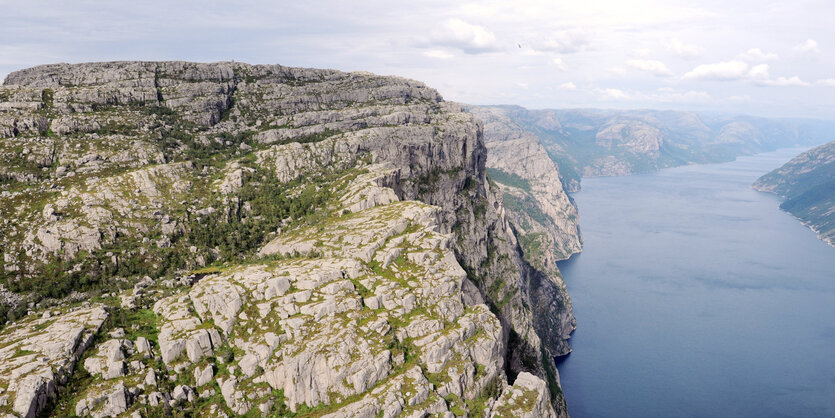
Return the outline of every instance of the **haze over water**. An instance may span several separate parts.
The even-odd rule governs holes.
[[[584,241],[584,252],[559,265],[573,300],[578,327],[571,341],[574,352],[558,365],[571,417],[624,416],[835,416],[835,249],[824,244],[804,225],[778,208],[779,198],[750,188],[758,177],[788,161],[803,149],[791,149],[741,158],[731,163],[681,167],[644,175],[583,179],[583,190],[573,196],[578,204]]]

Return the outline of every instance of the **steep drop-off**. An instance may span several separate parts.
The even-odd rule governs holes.
[[[535,315],[534,320],[541,328],[559,330],[549,336],[551,346],[558,348],[552,353],[564,355],[571,351],[567,341],[576,324],[573,318],[567,315],[571,311],[570,298],[553,298],[552,284],[562,289],[560,293],[565,294],[565,284],[555,263],[581,251],[582,246],[577,209],[563,187],[563,179],[556,164],[551,160],[537,136],[525,130],[496,108],[471,106],[466,109],[484,123],[484,137],[488,150],[487,167],[490,178],[501,192],[502,204],[511,226],[518,238],[523,257],[533,268],[530,273],[535,291],[533,297],[534,311],[562,312],[562,318],[551,315]],[[558,307],[549,307],[556,302]]]
[[[761,177],[752,186],[757,190],[774,193],[785,199],[780,207],[798,218],[818,234],[821,239],[830,245],[835,246],[835,140],[800,154],[781,167]]]
[[[574,323],[570,301],[559,276],[525,255],[502,204],[502,190],[487,182],[487,153],[480,123],[421,83],[394,77],[236,63],[118,62],[36,67],[10,74],[0,89],[0,203],[4,318],[11,321],[0,332],[0,412],[21,416],[155,414],[173,409],[206,416],[249,414],[336,416],[413,416],[424,412],[500,416],[568,415],[550,355],[567,352],[566,340]]]

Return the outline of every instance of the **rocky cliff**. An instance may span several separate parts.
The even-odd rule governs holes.
[[[785,199],[780,208],[792,214],[810,227],[820,238],[831,246],[835,246],[835,141],[814,148],[799,155],[781,167],[761,177],[754,183],[753,187],[758,190],[777,194]]]
[[[673,111],[639,110],[568,109],[552,110],[530,110],[515,106],[489,106],[489,112],[503,117],[513,124],[539,137],[551,158],[558,164],[567,190],[578,191],[581,177],[623,175],[688,164],[730,161],[738,156],[773,150],[782,147],[819,144],[828,140],[835,129],[835,122],[810,120],[770,119],[736,115]]]
[[[235,63],[119,62],[36,67],[10,74],[0,89],[0,180],[3,314],[11,321],[0,333],[0,411],[14,415],[150,416],[173,408],[201,416],[262,415],[393,416],[404,415],[544,416],[567,415],[551,355],[568,351],[565,341],[573,326],[570,301],[559,279],[524,252],[502,202],[507,189],[487,182],[487,154],[480,123],[421,83],[394,77]],[[555,209],[549,228],[568,226],[563,200],[537,185],[536,194]],[[577,243],[553,240],[564,253]]]
[[[467,110],[484,123],[484,137],[488,150],[487,167],[490,178],[501,192],[503,206],[520,245],[524,259],[533,267],[530,273],[536,283],[549,283],[534,299],[534,311],[556,311],[564,313],[562,317],[546,316],[536,316],[533,320],[543,322],[542,327],[560,330],[551,336],[552,352],[564,355],[571,351],[567,341],[577,322],[569,315],[571,300],[566,297],[553,298],[550,283],[561,289],[558,294],[566,295],[565,284],[555,263],[581,251],[582,246],[577,209],[563,187],[563,179],[556,164],[550,159],[539,138],[514,122],[498,108],[469,106]],[[556,309],[547,307],[555,301],[569,309]]]

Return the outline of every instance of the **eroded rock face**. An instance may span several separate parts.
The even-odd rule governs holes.
[[[187,296],[172,296],[159,300],[154,306],[154,313],[162,319],[160,328],[159,343],[162,360],[167,364],[174,362],[183,352],[190,361],[195,362],[206,356],[213,355],[214,349],[222,344],[219,332],[213,327],[202,326],[202,321],[196,316],[191,313],[190,307],[192,302]]]
[[[56,395],[57,386],[65,383],[73,371],[76,362],[92,341],[94,336],[108,315],[102,306],[51,312],[48,318],[37,318],[31,317],[8,326],[0,332],[0,386],[5,389],[1,396],[6,396],[15,414],[29,418],[37,416]]]
[[[127,410],[131,402],[131,394],[121,382],[114,387],[105,389],[99,392],[92,391],[88,396],[82,399],[76,404],[75,413],[79,416],[91,416],[95,418],[111,417],[118,416]]]
[[[280,391],[289,410],[325,404],[342,404],[330,416],[384,415],[389,416],[427,412],[448,412],[450,407],[466,408],[465,400],[477,403],[487,412],[505,386],[502,325],[484,304],[466,306],[461,289],[467,276],[454,257],[450,235],[439,233],[439,209],[419,202],[400,202],[395,195],[391,202],[382,203],[377,199],[366,200],[370,207],[336,216],[320,226],[297,230],[278,237],[261,250],[263,256],[283,255],[291,258],[232,268],[203,278],[185,292],[158,300],[154,306],[159,333],[159,352],[169,371],[194,377],[194,386],[176,385],[170,394],[150,393],[157,383],[156,373],[132,366],[125,376],[90,387],[75,407],[76,414],[99,417],[126,411],[136,404],[189,403],[196,399],[196,387],[216,382],[225,405],[233,414],[244,414],[256,407],[269,412],[273,406],[269,388]],[[89,372],[104,374],[108,363],[121,364],[147,351],[148,342],[113,339],[102,342],[83,364]],[[393,175],[390,165],[368,166],[365,174],[355,175],[338,200],[343,208],[355,205],[359,196],[373,196],[381,192],[380,184]],[[211,347],[192,356],[188,346],[208,333]],[[146,395],[140,395],[125,384],[141,381]],[[231,350],[235,355],[226,357],[219,353]],[[541,396],[549,398],[543,385]],[[451,406],[445,398],[457,399]],[[122,337],[122,329],[112,334]]]
[[[85,359],[83,366],[90,375],[98,375],[105,379],[111,379],[124,376],[126,366],[124,361],[125,357],[125,348],[122,341],[116,339],[112,339],[105,342],[98,346],[97,353]]]
[[[646,156],[654,160],[658,159],[660,154],[659,150],[663,144],[664,139],[659,129],[655,127],[645,123],[637,121],[629,121],[611,120],[598,131],[595,137],[595,143],[600,146],[608,149],[619,148],[631,154],[642,155]]]
[[[324,227],[298,231],[275,239],[261,250],[262,256],[302,254],[303,258],[239,268],[201,279],[185,296],[174,296],[158,301],[155,310],[163,319],[160,344],[164,359],[172,368],[179,362],[198,363],[204,356],[176,356],[171,354],[172,338],[180,335],[184,339],[206,330],[207,321],[221,329],[225,343],[238,353],[232,375],[216,377],[227,405],[236,413],[245,413],[264,396],[256,383],[265,382],[274,389],[283,391],[288,407],[293,411],[300,405],[332,404],[365,392],[381,383],[405,378],[421,380],[427,386],[417,399],[402,398],[402,385],[392,384],[390,393],[376,393],[363,399],[361,407],[375,414],[393,408],[420,411],[428,402],[447,411],[443,397],[451,394],[475,400],[490,381],[504,381],[501,325],[485,305],[464,306],[461,287],[466,275],[453,256],[449,235],[438,234],[438,209],[418,202],[398,202],[395,195],[392,201],[338,217]],[[390,176],[390,169],[377,166],[355,179],[341,200],[345,206],[354,207],[357,195],[372,196],[381,191],[372,179]],[[190,315],[180,307],[188,304],[187,297],[196,308]],[[421,370],[425,370],[436,382],[433,388]],[[317,258],[303,257],[316,252]]]
[[[513,385],[503,392],[502,396],[498,400],[492,410],[490,416],[493,417],[507,417],[511,416],[525,418],[550,417],[556,417],[554,411],[551,407],[549,399],[543,395],[546,383],[542,380],[533,375],[524,372],[519,374]]]
[[[536,298],[551,298],[554,322],[570,323],[570,306],[552,297],[562,290],[519,255],[516,233],[502,205],[501,192],[486,181],[487,156],[480,123],[456,104],[444,103],[435,91],[411,80],[366,74],[229,63],[126,63],[44,66],[12,74],[0,90],[0,132],[9,140],[0,152],[14,162],[3,175],[19,187],[3,195],[3,216],[20,222],[3,224],[4,271],[15,279],[37,277],[43,265],[59,259],[73,270],[92,267],[98,276],[140,265],[151,271],[112,281],[119,284],[105,300],[126,312],[122,332],[108,333],[81,365],[98,380],[78,390],[79,404],[68,406],[80,415],[149,413],[172,406],[214,416],[243,414],[256,408],[267,415],[308,407],[343,416],[370,414],[390,416],[473,408],[487,414],[507,387],[505,369],[544,376],[554,341],[564,342],[562,327],[543,327],[535,322]],[[202,231],[237,222],[235,233],[270,225],[237,254],[229,254],[228,241],[199,238]],[[258,199],[281,205],[275,194],[292,199],[310,198],[318,212],[264,221],[269,211]],[[165,263],[180,262],[179,268],[196,269],[220,258],[224,265],[193,272],[165,270]],[[194,410],[200,397],[210,400],[204,409]]]

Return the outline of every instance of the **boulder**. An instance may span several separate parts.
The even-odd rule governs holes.
[[[195,368],[194,372],[195,382],[198,387],[208,384],[211,382],[214,376],[214,371],[213,366],[210,364],[202,368]]]

